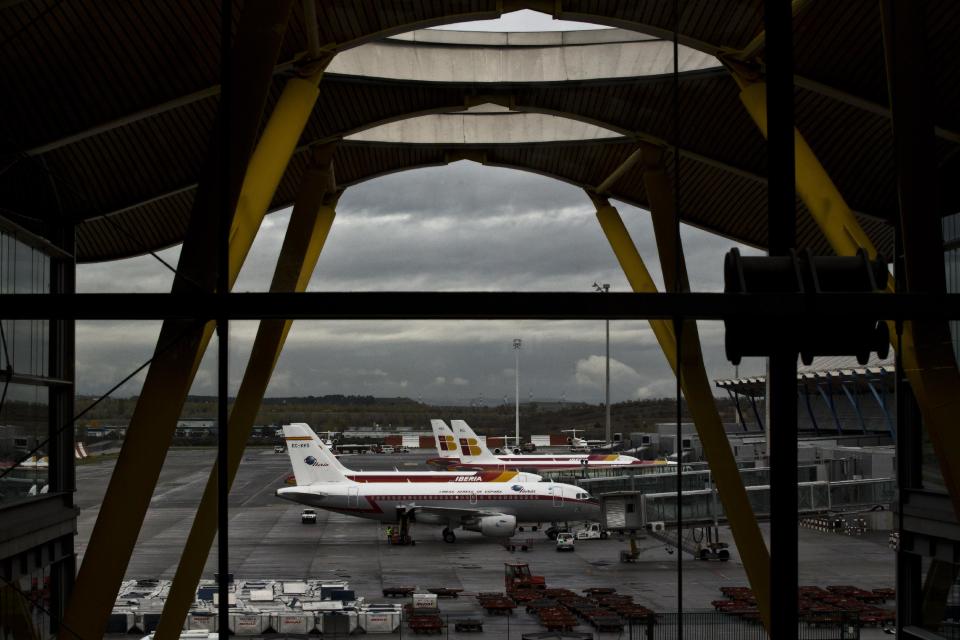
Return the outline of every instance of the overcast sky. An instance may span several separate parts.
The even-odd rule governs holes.
[[[593,282],[610,283],[613,292],[630,289],[596,220],[594,210],[582,190],[542,176],[462,161],[446,167],[421,169],[380,178],[348,189],[340,200],[337,217],[308,289],[312,291],[590,291]],[[434,321],[346,322],[295,322],[268,395],[367,394],[451,402],[483,398],[485,403],[514,402],[514,338],[522,338],[520,398],[603,401],[604,322],[438,322]],[[77,328],[77,380],[80,393],[101,393],[148,358],[154,346],[160,322],[83,322]],[[611,322],[611,393],[613,401],[672,395],[675,382],[646,322]],[[149,255],[122,261],[78,266],[78,288],[82,291],[167,292],[173,275]],[[682,235],[694,291],[721,291],[723,255],[736,243],[694,228],[684,227]],[[267,291],[290,211],[281,211],[267,216],[234,290]],[[641,253],[661,288],[662,281],[648,212],[616,203]],[[231,391],[238,387],[256,328],[255,322],[233,322],[231,330]],[[710,376],[731,376],[733,371],[722,353],[722,323],[700,324]],[[194,394],[215,394],[215,348],[212,344],[194,386]],[[119,395],[136,394],[143,376],[120,389]],[[169,263],[176,264],[179,246],[160,252]],[[759,362],[742,366],[741,371],[760,372]]]
[[[610,283],[612,292],[630,289],[596,220],[593,207],[581,189],[541,176],[462,161],[445,167],[421,169],[377,179],[348,189],[339,202],[337,217],[308,289],[312,291],[590,291],[593,282]],[[602,402],[604,374],[604,322],[412,322],[298,322],[294,324],[267,395],[371,394],[447,402],[513,402],[515,380],[513,338],[521,338],[520,399]],[[77,326],[77,383],[79,393],[101,394],[151,356],[160,322],[83,322]],[[611,400],[673,396],[675,380],[646,322],[611,322]],[[78,266],[78,290],[90,292],[168,292],[173,275],[151,256],[122,261]],[[683,239],[693,290],[721,291],[723,256],[735,242],[684,226]],[[234,290],[267,291],[289,217],[289,210],[267,216]],[[496,21],[465,23],[452,28],[527,31],[597,27],[559,21],[531,11],[520,11]],[[617,202],[625,222],[661,289],[662,281],[648,212]],[[722,323],[700,323],[705,356],[710,377],[729,377],[734,370],[724,359]],[[231,324],[231,394],[239,385],[256,329],[254,321]],[[208,350],[192,393],[216,393],[215,341]],[[138,393],[144,375],[118,390],[119,397]],[[159,253],[168,263],[176,264],[179,246]],[[741,372],[761,372],[760,360],[741,365]],[[740,245],[744,253],[758,253]]]

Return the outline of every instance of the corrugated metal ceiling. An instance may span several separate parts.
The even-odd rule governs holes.
[[[3,155],[15,159],[0,165],[0,203],[25,219],[45,217],[55,210],[79,220],[95,217],[78,227],[78,257],[82,260],[114,259],[173,244],[181,239],[217,108],[219,17],[215,3],[175,0],[161,3],[25,0],[0,8],[0,89],[7,98],[0,106],[4,126]],[[890,229],[878,219],[890,215],[896,202],[889,119],[845,103],[843,93],[887,105],[878,4],[871,0],[811,2],[795,21],[796,72],[839,92],[833,98],[803,88],[796,91],[797,124],[853,208],[867,215],[860,220],[881,247],[890,247]],[[302,144],[335,138],[379,122],[462,107],[469,96],[490,95],[515,103],[518,109],[563,114],[648,138],[673,142],[671,79],[650,78],[544,86],[418,83],[327,76]],[[739,104],[736,87],[724,70],[691,74],[681,81],[681,147],[689,153],[682,161],[683,212],[687,222],[762,246],[766,232],[765,143]],[[429,23],[495,16],[496,0],[382,2],[319,2],[321,39],[345,47]],[[540,172],[581,185],[597,185],[636,145],[627,142],[490,147],[487,161]],[[929,5],[931,72],[937,125],[960,130],[960,8],[953,0],[934,0]],[[717,48],[745,46],[762,29],[761,0],[685,0],[680,22],[683,39]],[[444,148],[344,143],[336,156],[338,181],[349,185],[382,173],[444,162]],[[672,28],[671,1],[562,0],[559,4],[564,19],[585,19],[661,33]],[[176,107],[27,159],[24,151],[173,101]],[[305,47],[303,21],[296,8],[278,62],[287,62]],[[646,199],[636,167],[615,184],[613,195],[642,206]],[[293,199],[305,158],[296,156],[273,202],[280,207]],[[800,242],[819,251],[825,246],[801,204],[797,206]],[[937,153],[947,181],[959,145],[940,139]],[[285,79],[278,75],[267,109],[271,108]],[[101,214],[120,211],[107,220]]]

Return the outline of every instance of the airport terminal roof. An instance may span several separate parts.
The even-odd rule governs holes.
[[[866,364],[860,364],[855,357],[843,356],[816,357],[810,365],[799,364],[797,371],[798,386],[813,385],[825,386],[839,391],[845,383],[862,381],[881,382],[887,387],[892,387],[895,381],[895,357],[891,354],[884,359],[873,353]],[[714,381],[716,387],[748,395],[764,395],[766,391],[766,375],[740,377],[732,379],[719,379]]]
[[[675,140],[672,101],[671,1],[632,3],[597,0],[542,2],[386,0],[366,3],[317,3],[320,41],[337,54],[322,81],[319,101],[271,206],[276,209],[292,203],[311,145],[339,140],[334,162],[338,186],[348,187],[387,173],[467,159],[535,172],[587,188],[599,186],[646,141],[680,149],[681,215],[686,222],[759,247],[766,243],[765,141],[740,103],[737,85],[716,56],[735,59],[763,50],[762,0],[684,1],[680,24],[679,134]],[[108,5],[92,0],[17,0],[0,4],[0,88],[4,93],[0,191],[11,218],[30,228],[58,214],[77,221],[77,259],[83,261],[113,260],[176,244],[183,239],[219,101],[218,4],[189,1]],[[892,253],[891,208],[897,201],[879,8],[874,0],[800,2],[794,23],[796,123],[883,254]],[[960,66],[945,62],[960,59],[960,6],[953,0],[931,0],[928,7],[930,69],[943,214],[960,211],[960,190],[955,180],[960,164]],[[606,30],[536,34],[456,32],[423,29],[433,25],[496,17],[507,8],[549,6],[555,17],[618,27]],[[307,45],[301,5],[296,2],[276,67],[267,114]],[[610,197],[643,207],[647,202],[638,162],[609,188]],[[798,245],[823,253],[829,250],[803,205],[797,201]]]

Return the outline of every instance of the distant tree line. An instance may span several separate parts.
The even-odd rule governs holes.
[[[489,435],[512,434],[514,430],[514,409],[512,405],[480,406],[437,406],[421,403],[408,398],[378,398],[371,396],[330,395],[326,396],[279,397],[265,398],[254,424],[267,427],[293,422],[306,422],[318,431],[342,431],[349,428],[379,426],[386,431],[401,428],[428,431],[430,419],[466,419],[479,433]],[[564,429],[584,430],[586,437],[599,437],[604,430],[605,412],[603,404],[567,403],[551,403],[548,410],[535,403],[523,403],[521,407],[521,433],[525,435],[555,433]],[[672,422],[676,419],[676,404],[674,398],[659,398],[616,403],[611,408],[612,431],[625,433],[651,431],[657,423]],[[127,424],[136,404],[136,397],[107,399],[92,410],[79,424],[79,428]],[[216,398],[212,396],[190,396],[184,406],[182,414],[183,419],[214,419],[217,411]],[[724,422],[733,422],[737,419],[734,405],[726,398],[717,398],[716,402]],[[95,399],[88,396],[77,396],[77,411],[81,410]],[[681,408],[683,421],[690,420],[684,401]],[[272,429],[264,429],[260,442],[272,436]]]

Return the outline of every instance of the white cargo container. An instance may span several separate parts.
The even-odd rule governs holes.
[[[256,613],[237,613],[229,615],[230,632],[239,636],[244,636],[259,635],[263,633],[269,624],[269,617]]]
[[[388,611],[366,610],[359,613],[359,626],[365,633],[374,634],[380,633],[384,634],[393,633],[398,631],[401,623],[401,615],[399,611]]]
[[[303,595],[307,593],[308,587],[307,582],[283,582],[283,595]]]
[[[249,591],[249,602],[272,602],[274,599],[274,594],[272,589],[258,589]]]
[[[205,630],[211,632],[217,631],[218,627],[218,618],[215,613],[206,611],[191,611],[187,617],[187,628],[190,630]]]
[[[314,630],[316,623],[314,615],[309,613],[291,612],[287,613],[276,613],[271,616],[271,625],[275,632],[280,633],[303,634],[307,634]]]
[[[301,601],[301,607],[303,611],[321,612],[336,611],[342,611],[344,608],[344,602],[337,600],[327,600],[323,601],[317,600],[311,601]]]
[[[420,594],[415,593],[412,597],[412,603],[413,609],[437,609],[438,596],[432,593]]]

